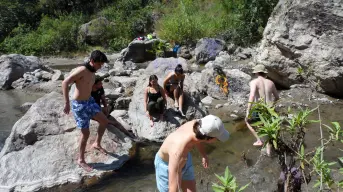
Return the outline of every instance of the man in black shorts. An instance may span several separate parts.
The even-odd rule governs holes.
[[[105,96],[105,92],[102,83],[102,78],[98,76],[96,76],[94,86],[93,84],[91,95],[94,99],[97,104],[101,107],[101,103],[102,103],[104,107],[102,109],[104,114],[108,117],[109,117],[109,112]],[[132,138],[134,138],[133,134],[127,131],[122,124],[118,122],[115,118],[111,118],[110,120],[109,118],[109,124],[111,124],[118,128],[119,129],[127,135]]]

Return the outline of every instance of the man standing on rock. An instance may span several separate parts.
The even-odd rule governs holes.
[[[81,138],[80,142],[79,151],[78,164],[87,171],[91,171],[92,169],[85,161],[84,155],[88,138],[90,134],[89,128],[90,124],[90,119],[96,120],[99,124],[98,133],[95,141],[92,147],[102,152],[102,153],[106,153],[106,150],[101,147],[101,140],[106,128],[108,121],[107,117],[101,111],[100,107],[91,96],[92,87],[94,83],[95,79],[95,72],[102,67],[103,64],[108,62],[106,55],[100,51],[96,50],[91,53],[90,60],[85,64],[75,69],[62,83],[62,88],[65,102],[64,113],[69,114],[70,110],[70,103],[69,99],[68,86],[73,83],[77,84],[75,90],[72,102],[71,100],[72,110],[77,126],[81,131]]]
[[[208,168],[208,159],[201,143],[211,143],[217,140],[224,142],[229,138],[229,134],[221,120],[217,117],[213,115],[208,115],[201,119],[194,120],[186,123],[168,136],[163,143],[155,157],[155,168],[157,187],[160,192],[176,192],[181,189],[185,192],[196,192],[196,186],[190,150],[196,146],[202,156],[202,163],[204,168]]]
[[[273,105],[279,98],[279,96],[274,83],[270,80],[266,78],[268,73],[264,65],[256,65],[253,69],[253,73],[258,77],[249,83],[250,87],[250,92],[249,101],[246,113],[245,121],[248,127],[257,140],[253,145],[256,146],[262,146],[263,144],[261,140],[258,136],[256,132],[251,126],[250,124],[251,122],[259,119],[258,114],[254,112],[252,113],[252,117],[250,120],[249,117],[250,111],[252,106],[252,102],[256,102],[261,99],[263,99],[265,103]],[[267,153],[269,156],[270,152],[270,147],[267,143]],[[274,101],[272,98],[274,95]]]

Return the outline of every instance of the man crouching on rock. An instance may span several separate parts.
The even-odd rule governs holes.
[[[102,113],[101,109],[94,99],[91,95],[92,87],[94,83],[95,79],[95,72],[102,67],[103,63],[108,62],[106,55],[100,51],[97,50],[92,52],[90,57],[90,61],[83,65],[77,68],[62,82],[62,86],[64,98],[65,102],[64,113],[69,114],[70,110],[70,104],[68,90],[68,86],[73,83],[77,84],[76,85],[75,91],[71,102],[72,110],[77,126],[81,131],[81,138],[80,142],[79,151],[78,164],[87,171],[91,171],[93,169],[85,161],[84,155],[88,138],[90,134],[89,128],[90,124],[90,119],[96,120],[99,124],[98,133],[95,141],[92,147],[98,150],[103,153],[106,153],[106,150],[101,147],[101,140],[107,126],[108,120],[106,116]]]
[[[193,147],[197,147],[202,156],[202,163],[204,168],[208,168],[208,158],[202,146],[202,143],[211,143],[216,141],[217,139],[224,142],[230,137],[222,122],[219,118],[213,115],[209,115],[204,118],[188,122],[183,125],[165,139],[161,147],[155,157],[155,167],[157,187],[160,192],[176,192],[181,189],[185,192],[196,192],[196,186],[194,173],[190,151]]]

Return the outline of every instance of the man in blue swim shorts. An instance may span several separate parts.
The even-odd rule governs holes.
[[[208,168],[208,159],[201,143],[211,143],[217,140],[224,142],[229,138],[229,134],[219,117],[212,115],[208,115],[201,119],[193,120],[184,124],[165,139],[155,157],[155,165],[156,181],[159,192],[178,192],[179,190],[192,192],[196,192],[196,186],[190,150],[196,146],[202,156],[202,163],[204,168]]]
[[[91,53],[90,60],[83,65],[79,67],[72,71],[70,75],[62,82],[62,87],[64,99],[65,100],[64,113],[69,114],[70,110],[70,103],[69,99],[68,86],[73,83],[75,83],[76,87],[73,95],[73,99],[71,103],[72,109],[73,114],[76,121],[77,126],[81,131],[81,137],[79,151],[78,164],[87,171],[91,171],[93,169],[85,161],[84,155],[88,138],[90,134],[89,127],[90,123],[90,119],[96,120],[99,124],[98,133],[95,141],[92,147],[106,154],[106,150],[101,147],[101,140],[106,128],[108,123],[108,119],[101,111],[100,107],[91,96],[92,87],[94,83],[95,79],[95,72],[102,67],[103,63],[108,62],[106,55],[100,51],[96,50]]]

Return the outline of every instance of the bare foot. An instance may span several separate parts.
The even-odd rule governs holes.
[[[175,100],[174,106],[177,110],[178,107],[178,104]]]
[[[153,127],[154,125],[154,123],[152,119],[150,121],[150,126]]]
[[[90,166],[84,161],[78,160],[77,163],[80,167],[84,169],[85,171],[90,172],[94,169]]]
[[[256,141],[254,144],[253,142],[253,146],[262,146],[263,144],[264,143],[260,140]]]
[[[179,111],[182,117],[185,117],[186,116],[182,111],[180,108]]]
[[[99,145],[95,144],[94,145],[93,143],[92,148],[98,150],[102,153],[106,155],[108,152],[103,148]]]

